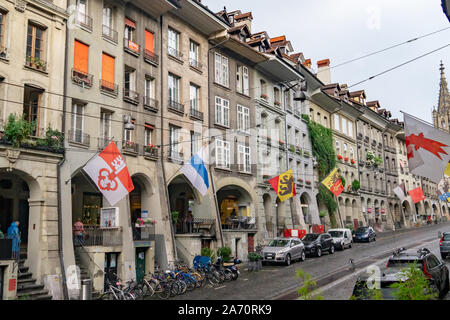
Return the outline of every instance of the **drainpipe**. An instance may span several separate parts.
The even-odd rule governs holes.
[[[360,187],[362,185],[361,174],[361,172],[359,167],[359,163],[360,155],[359,157],[358,139],[358,122],[356,121],[355,125],[356,139],[356,147],[358,166],[358,178],[360,183]],[[366,221],[366,219],[363,213],[362,218],[363,216],[363,221],[365,225],[368,225],[368,221]],[[359,189],[359,195],[361,207],[362,207],[363,204],[361,202],[361,192]],[[358,117],[356,120],[358,120],[360,118]]]
[[[388,202],[387,198],[389,197],[386,197],[386,201],[387,207],[386,205],[386,210],[389,210],[389,214],[390,214],[392,220],[392,224],[395,231],[395,216],[393,216],[393,214],[390,209],[388,209]],[[384,164],[385,188],[386,192],[388,189],[387,180],[386,176],[387,172],[387,165],[385,161],[384,160]],[[382,137],[383,145],[382,147],[384,152],[385,147],[384,134],[386,133],[387,129],[385,129],[382,133]]]
[[[163,83],[164,79],[163,68],[163,58],[161,53],[161,72],[160,76],[161,96],[161,130],[161,163],[163,176],[164,188],[165,195],[169,218],[172,241],[173,257],[178,260],[177,254],[173,226],[171,215],[170,198],[169,200],[168,186],[166,176],[164,157],[164,136],[163,134],[164,130],[163,125],[164,127],[163,113],[164,115],[164,96]],[[162,54],[163,48],[163,17],[161,14],[160,19],[160,50]]]
[[[57,202],[58,210],[58,238],[59,256],[61,269],[64,300],[68,300],[68,293],[66,276],[65,271],[63,249],[63,236],[62,232],[63,228],[62,223],[62,214],[61,179],[61,168],[65,160],[66,154],[64,150],[64,156],[62,160],[57,164],[57,184],[58,204]],[[64,64],[64,90],[63,108],[62,121],[62,132],[64,137],[66,130],[66,104],[67,88],[68,82],[67,82],[68,50],[69,45],[68,36],[69,32],[68,21],[66,21],[65,53]],[[69,5],[67,2],[67,10]]]

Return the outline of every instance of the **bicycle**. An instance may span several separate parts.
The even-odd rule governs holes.
[[[108,279],[106,279],[107,289],[101,296],[101,300],[133,300],[135,299],[133,295],[129,292],[125,292],[122,288],[122,285],[120,281],[118,281],[114,284]]]

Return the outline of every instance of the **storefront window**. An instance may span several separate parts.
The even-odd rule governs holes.
[[[100,225],[100,211],[102,207],[102,196],[99,194],[87,193],[83,193],[83,214],[82,221],[84,225],[92,225],[96,226]]]

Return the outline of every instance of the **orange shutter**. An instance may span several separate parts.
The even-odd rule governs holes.
[[[102,55],[102,80],[114,84],[114,73],[115,61],[114,57],[112,57],[104,53]]]
[[[77,71],[79,71],[87,74],[89,69],[88,65],[89,63],[89,46],[82,43],[76,40],[75,39],[74,52],[74,63],[73,68]]]
[[[145,30],[145,49],[151,52],[154,52],[154,34],[151,32],[147,30]]]

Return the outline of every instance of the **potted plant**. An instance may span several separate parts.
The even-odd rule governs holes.
[[[309,185],[311,185],[311,180],[306,180],[306,184]]]
[[[284,145],[286,143],[284,141],[280,139],[279,142],[280,145]]]
[[[260,263],[262,259],[261,255],[255,252],[252,252],[248,254],[248,261],[249,259],[248,266],[248,271],[256,271],[260,270],[260,266],[262,266],[262,262],[260,265]]]
[[[357,192],[360,188],[360,183],[359,181],[355,179],[352,183],[352,187],[353,191]]]
[[[171,214],[172,218],[172,222],[175,226],[176,225],[178,221],[179,213],[178,211],[172,211]]]
[[[150,144],[144,147],[144,151],[147,153],[154,154],[157,149],[158,149],[157,146],[153,145],[154,144]]]
[[[297,154],[301,156],[302,154],[303,153],[301,148],[298,148],[297,150]]]
[[[232,252],[230,248],[228,247],[222,247],[217,250],[217,256],[221,256],[223,260],[223,262],[227,263],[228,262],[231,260],[231,254]]]
[[[16,119],[16,114],[10,114],[4,132],[4,138],[9,142],[11,142],[14,147],[20,147],[25,139],[31,135],[34,123],[30,123],[23,117],[20,119]]]
[[[303,179],[301,178],[296,179],[301,183],[303,183]]]
[[[260,97],[266,100],[268,99],[268,95],[263,93],[263,95],[262,93]]]
[[[274,105],[279,106],[281,106],[281,102],[280,101],[276,101],[275,100]]]
[[[354,165],[356,163],[354,159],[351,159],[351,163]]]
[[[126,141],[125,146],[126,149],[129,149],[133,150],[135,145],[136,144],[132,141]]]
[[[296,149],[294,145],[290,145],[290,151],[293,153],[295,153]]]

